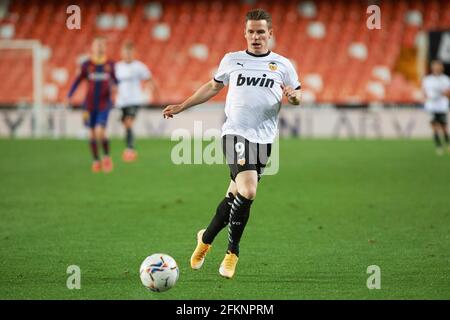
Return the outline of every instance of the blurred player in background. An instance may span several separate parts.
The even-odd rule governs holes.
[[[93,172],[98,172],[102,170],[107,173],[113,171],[113,163],[110,154],[110,145],[106,133],[106,127],[109,113],[112,106],[112,86],[117,83],[114,70],[114,63],[106,57],[106,38],[98,36],[94,38],[91,48],[91,55],[89,59],[81,65],[81,70],[74,81],[68,94],[68,103],[71,104],[71,99],[79,84],[84,80],[88,81],[88,88],[84,104],[85,111],[84,116],[85,125],[89,127],[90,146],[93,158],[92,169]],[[98,149],[98,143],[101,142],[104,156],[100,161]]]
[[[440,135],[442,133],[445,142],[450,153],[450,147],[449,136],[447,128],[447,117],[449,110],[450,82],[450,78],[443,73],[444,67],[441,61],[435,60],[431,62],[431,74],[425,76],[422,82],[422,87],[424,91],[426,99],[425,106],[425,110],[431,114],[431,126],[433,131],[434,139],[436,146],[436,151],[438,155],[442,155],[444,151]]]
[[[157,94],[157,86],[155,82],[152,78],[152,74],[146,65],[140,61],[135,60],[135,48],[132,42],[125,42],[121,50],[122,60],[116,64],[115,73],[119,82],[118,89],[118,93],[116,101],[116,106],[122,110],[122,120],[126,133],[125,137],[126,148],[121,156],[125,162],[130,162],[136,160],[137,156],[134,143],[134,134],[132,129],[135,117],[139,106],[145,103],[144,93],[142,90],[142,83],[144,80],[146,90]]]
[[[222,142],[224,151],[230,170],[231,179],[225,197],[218,206],[215,215],[207,228],[197,232],[197,245],[191,257],[191,268],[200,269],[215,237],[224,228],[228,225],[228,249],[219,269],[220,275],[227,278],[233,278],[238,260],[240,240],[250,215],[250,208],[255,198],[258,182],[270,155],[271,145],[277,133],[277,121],[283,95],[287,97],[290,103],[296,105],[300,103],[300,85],[296,71],[288,59],[268,50],[268,43],[273,35],[271,17],[265,10],[257,9],[247,13],[244,34],[247,41],[247,50],[227,53],[222,60],[215,77],[200,88],[190,97],[181,104],[167,106],[163,112],[164,117],[168,118],[189,108],[207,101],[219,93],[225,85],[229,85],[225,108],[227,118],[222,128]]]

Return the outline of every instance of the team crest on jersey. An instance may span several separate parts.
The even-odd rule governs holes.
[[[246,162],[245,158],[240,158],[242,159],[238,159],[238,164],[242,166],[244,166]]]
[[[274,62],[270,62],[269,65],[269,69],[272,71],[276,71],[278,67],[276,63]]]

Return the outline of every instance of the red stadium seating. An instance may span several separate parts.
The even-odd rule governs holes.
[[[450,2],[443,0],[381,1],[382,30],[369,30],[366,26],[367,12],[367,1],[358,0],[342,1],[314,0],[318,13],[312,18],[301,16],[298,11],[299,1],[257,1],[251,6],[243,1],[193,1],[161,0],[162,15],[152,21],[145,16],[146,5],[151,1],[138,0],[130,1],[131,6],[124,6],[122,1],[75,1],[81,7],[82,21],[81,30],[68,30],[65,25],[68,1],[15,0],[10,2],[7,16],[0,20],[0,25],[13,24],[15,29],[14,39],[38,39],[51,49],[51,55],[46,64],[46,83],[55,83],[50,75],[53,68],[65,68],[70,75],[66,83],[58,83],[58,100],[63,101],[77,69],[77,59],[88,52],[93,35],[104,34],[109,38],[109,55],[114,59],[120,59],[120,46],[126,39],[136,42],[138,57],[150,67],[161,88],[160,103],[179,101],[191,93],[202,83],[209,80],[225,52],[245,49],[243,34],[243,17],[248,10],[254,7],[262,7],[272,13],[276,44],[274,50],[292,59],[295,63],[301,79],[308,74],[320,74],[324,87],[318,91],[305,82],[304,89],[314,93],[316,101],[341,103],[357,101],[415,102],[418,84],[408,80],[394,69],[402,48],[413,48],[418,31],[450,27]],[[12,57],[0,50],[0,103],[11,103],[32,99],[32,85],[30,72],[32,60],[11,62]],[[128,23],[125,29],[99,30],[96,24],[98,15],[105,14],[122,14],[127,17]],[[372,70],[378,66],[387,67],[391,72],[391,79],[381,81],[385,91],[381,96],[367,90],[368,83],[381,80],[374,78]],[[193,43],[205,44],[208,49],[208,59],[199,60],[190,56],[189,49]],[[325,27],[326,32],[323,38],[313,39],[306,33],[310,22],[321,22]],[[153,39],[152,30],[159,22],[170,25],[170,37],[166,40]],[[359,43],[367,47],[367,56],[362,60],[349,56],[349,46],[353,43]],[[421,11],[423,21],[420,26],[406,25],[405,14],[412,9]],[[222,93],[215,100],[224,100],[226,94]],[[77,93],[76,100],[81,101],[83,94]]]

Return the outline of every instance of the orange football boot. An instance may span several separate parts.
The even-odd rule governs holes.
[[[92,163],[91,167],[91,171],[94,173],[97,173],[101,171],[101,165],[100,161],[96,160]]]
[[[103,170],[104,173],[108,173],[112,171],[113,169],[113,163],[111,157],[107,156],[106,156],[104,157],[103,157],[101,166]]]
[[[137,152],[135,150],[131,149],[126,149],[123,151],[122,158],[124,162],[131,162],[136,161],[137,157]]]
[[[190,264],[191,262],[191,268],[195,270],[197,270],[201,268],[204,262],[206,255],[210,249],[212,245],[203,243],[202,239],[203,233],[204,233],[206,229],[201,229],[197,234],[197,245],[191,257]]]

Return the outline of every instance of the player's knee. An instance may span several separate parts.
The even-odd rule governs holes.
[[[133,118],[131,117],[125,117],[124,122],[124,124],[125,128],[130,129],[132,127],[133,123]]]
[[[249,200],[251,200],[255,199],[256,195],[256,186],[248,185],[249,186],[244,186],[242,187],[238,190],[240,194],[244,197]]]
[[[96,127],[95,131],[97,139],[102,140],[105,138],[104,130],[103,127],[99,126],[97,127]]]

